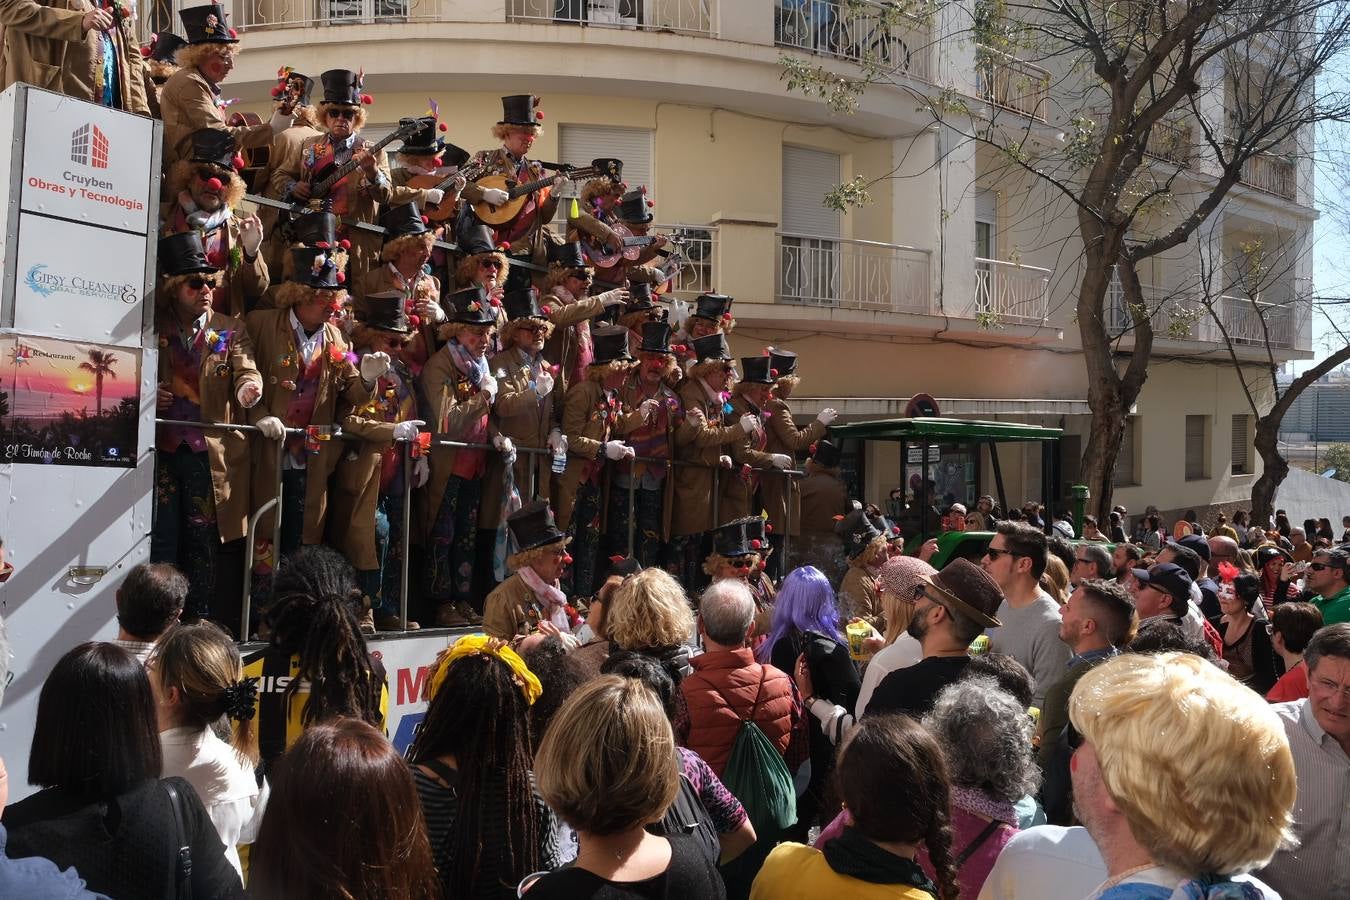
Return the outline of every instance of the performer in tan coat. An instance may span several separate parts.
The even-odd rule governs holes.
[[[507,519],[515,551],[506,561],[513,574],[491,592],[485,604],[483,628],[488,635],[505,640],[534,632],[541,621],[550,621],[560,632],[569,633],[581,620],[567,601],[560,579],[563,569],[573,561],[565,548],[571,539],[557,528],[551,510],[545,500],[531,501]]]
[[[190,620],[208,616],[234,630],[238,625],[240,547],[234,547],[235,568],[221,568],[222,544],[242,542],[249,513],[249,436],[244,432],[162,425],[156,432],[156,506],[151,543],[151,561],[175,563],[188,577],[191,586],[183,615]],[[197,232],[189,231],[160,239],[158,259],[164,274],[157,295],[156,325],[159,347],[157,416],[169,420],[243,424],[246,410],[257,404],[262,395],[262,380],[255,366],[252,343],[242,321],[210,308],[220,269],[208,261]]]
[[[881,602],[879,570],[889,557],[887,537],[861,509],[854,509],[837,523],[836,532],[843,542],[844,550],[849,562],[838,592],[838,604],[842,620],[859,618],[869,623],[880,633],[885,633],[884,609]]]
[[[289,67],[283,67],[278,73],[278,83],[272,90],[275,111],[291,107],[293,117],[291,125],[275,135],[268,151],[266,163],[258,168],[251,188],[254,193],[271,199],[280,200],[290,179],[285,177],[280,185],[274,185],[273,178],[276,172],[300,171],[301,150],[305,141],[322,135],[319,125],[319,113],[312,103],[313,79]],[[293,242],[303,242],[291,232],[288,215],[272,207],[260,205],[257,213],[263,224],[265,237],[262,252],[271,272],[278,281],[285,277],[284,267],[289,260],[289,249]]]
[[[846,563],[841,540],[835,532],[835,525],[850,509],[847,487],[839,477],[840,449],[828,440],[821,439],[811,449],[812,455],[805,465],[806,476],[800,484],[800,535],[794,543],[788,569],[811,564],[827,575],[832,584],[839,585]]]
[[[760,470],[790,468],[792,460],[787,454],[766,452],[768,440],[763,405],[767,402],[774,380],[770,373],[770,359],[766,356],[741,358],[742,377],[731,389],[731,416],[740,419],[748,416],[754,418],[756,427],[729,445],[735,472],[721,482],[721,507],[717,516],[723,522],[760,514],[762,508],[758,496]]]
[[[185,40],[173,33],[166,31],[151,35],[151,40],[141,46],[141,53],[145,60],[145,93],[151,115],[156,118],[161,118],[161,109],[159,100],[160,92],[167,81],[179,68],[175,60],[177,51],[188,45]]]
[[[440,304],[441,288],[439,280],[431,274],[429,262],[434,238],[416,204],[410,202],[389,207],[381,214],[379,222],[385,231],[379,266],[367,272],[354,299],[354,311],[358,319],[365,313],[365,297],[396,292],[403,298],[404,309],[413,330],[410,339],[402,346],[401,357],[415,376],[440,344],[437,333],[448,317]]]
[[[605,310],[624,304],[630,298],[627,290],[616,290],[590,297],[593,272],[587,265],[580,243],[572,242],[553,247],[550,252],[545,294],[541,302],[541,310],[556,327],[545,349],[545,356],[560,367],[559,376],[564,391],[572,384],[583,380],[594,353],[590,320]]]

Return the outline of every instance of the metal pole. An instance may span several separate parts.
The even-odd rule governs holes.
[[[285,456],[285,438],[283,434],[283,438],[277,441],[277,490],[276,495],[277,513],[274,518],[273,542],[272,547],[274,572],[279,565],[280,557],[280,548],[284,489],[283,468]]]
[[[785,475],[787,491],[787,499],[783,539],[783,558],[780,563],[780,571],[784,571],[790,557],[790,538],[793,522],[793,507],[794,491],[797,485],[796,475]]]
[[[635,556],[635,497],[637,477],[630,463],[630,469],[627,504],[628,508],[627,535],[627,554],[630,558]]]
[[[988,444],[990,453],[990,459],[1000,503],[1003,512],[1006,518],[1009,511],[1006,496],[1004,481],[999,458],[997,442],[990,440]]]
[[[412,478],[413,470],[411,448],[411,442],[403,442],[403,504],[401,512],[402,525],[400,579],[400,606],[401,630],[407,631],[409,595],[409,563],[411,516]]]
[[[712,468],[713,476],[712,509],[713,529],[720,525],[719,518],[720,480],[721,465],[720,464]]]
[[[279,506],[279,498],[271,498],[249,517],[246,538],[246,548],[244,560],[244,580],[239,637],[240,641],[247,641],[250,635],[249,622],[251,615],[252,587],[251,583],[254,560],[254,546],[253,535],[260,518],[273,508]]]

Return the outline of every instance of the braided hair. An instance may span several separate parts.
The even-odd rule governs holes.
[[[354,717],[380,728],[383,724],[380,703],[383,679],[375,672],[359,624],[361,597],[352,568],[338,552],[325,546],[304,546],[283,560],[273,582],[273,599],[267,614],[272,628],[271,646],[289,656],[298,656],[298,672],[286,689],[287,702],[291,701],[302,683],[308,683],[309,697],[301,718],[305,726],[339,717]]]
[[[532,785],[529,705],[510,668],[500,660],[487,654],[475,654],[455,660],[429,705],[424,722],[409,755],[414,764],[426,763],[444,756],[454,756],[460,775],[455,818],[448,835],[443,838],[445,846],[433,846],[433,854],[442,862],[440,876],[446,897],[482,896],[484,885],[500,885],[502,891],[511,891],[525,875],[540,869],[540,828],[538,808]]]

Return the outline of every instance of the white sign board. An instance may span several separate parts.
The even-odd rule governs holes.
[[[111,344],[136,346],[140,344],[143,311],[142,304],[146,248],[146,236],[102,229],[25,213],[20,218],[17,254],[15,258],[15,329]]]
[[[153,230],[158,212],[151,196],[151,153],[155,132],[152,120],[31,88],[27,93],[23,154],[21,210],[145,235]]]
[[[388,735],[400,754],[405,754],[426,714],[427,704],[422,698],[425,687],[431,676],[431,668],[440,652],[455,642],[464,633],[443,631],[439,633],[404,637],[378,636],[368,639],[368,645],[371,652],[379,657],[386,670],[389,699],[387,722]]]

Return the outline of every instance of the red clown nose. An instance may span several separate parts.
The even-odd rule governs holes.
[[[569,565],[573,563],[573,558],[570,554],[566,553],[562,556],[562,561],[564,565]]]
[[[224,187],[222,182],[219,178],[213,177],[204,182],[206,189],[213,192],[219,192]]]

